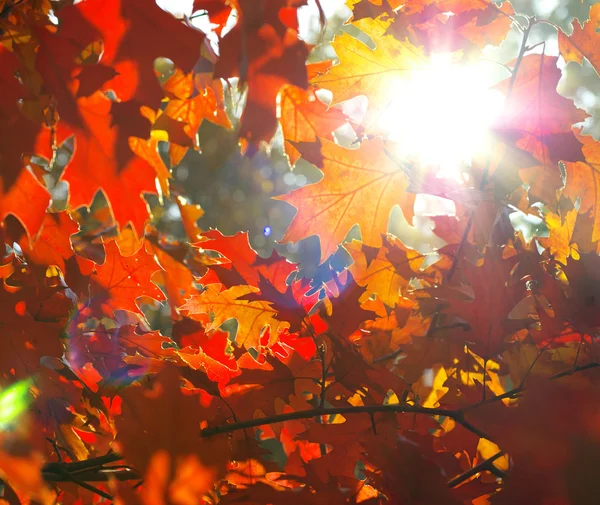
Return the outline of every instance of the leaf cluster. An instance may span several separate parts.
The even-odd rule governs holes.
[[[178,20],[151,0],[0,0],[0,234],[4,248],[0,266],[0,471],[3,481],[2,499],[8,503],[83,504],[113,501],[131,505],[254,504],[581,504],[594,502],[600,449],[598,432],[600,295],[600,143],[577,127],[588,115],[556,91],[562,73],[544,45],[530,46],[529,35],[542,21],[514,12],[511,4],[479,0],[348,0],[353,15],[331,43],[337,59],[318,60],[318,51],[299,36],[298,11],[307,2],[295,0],[194,0],[192,18],[207,16],[212,26],[210,37],[187,17]],[[406,161],[378,122],[397,81],[444,50],[462,63],[481,60],[484,46],[501,44],[511,29],[520,32],[520,49],[497,88],[507,97],[501,119],[493,127],[493,148],[465,169],[465,183],[437,178],[435,168]],[[232,160],[264,156],[280,147],[291,167],[310,162],[323,174],[321,180],[275,197],[295,207],[295,215],[280,243],[294,243],[319,236],[319,265],[311,270],[277,252],[264,259],[251,246],[245,230],[230,236],[198,224],[204,213],[174,182],[172,174],[192,153],[207,149],[197,132],[208,123],[235,136]],[[390,211],[399,206],[411,233],[420,234],[414,205],[419,194],[452,200],[456,213],[431,217],[430,248],[410,248],[410,238],[387,233]],[[566,62],[588,62],[600,73],[600,4],[568,35],[557,28],[559,53]],[[537,236],[527,236],[513,227],[514,212],[543,223]],[[362,96],[363,114],[352,113],[348,104]],[[322,32],[327,18],[317,0]]]

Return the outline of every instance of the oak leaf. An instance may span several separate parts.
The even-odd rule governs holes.
[[[278,97],[278,117],[281,123],[284,138],[289,142],[315,142],[320,137],[333,140],[333,132],[345,123],[346,117],[340,108],[331,108],[325,105],[312,90],[307,90],[294,86],[285,86],[280,91]],[[292,146],[286,143],[286,150],[291,156],[289,145],[294,150]]]
[[[510,274],[516,262],[517,257],[502,258],[502,249],[489,247],[486,251],[482,265],[477,266],[463,259],[460,269],[468,283],[470,290],[465,292],[464,288],[453,289],[448,287],[428,290],[433,294],[439,291],[441,296],[447,300],[447,313],[452,314],[469,323],[468,327],[457,327],[455,333],[457,337],[473,343],[470,348],[485,358],[490,358],[506,347],[505,339],[525,325],[525,321],[520,319],[509,319],[510,312],[525,295],[524,286],[510,280]],[[498,296],[499,291],[503,296]]]
[[[573,26],[573,31],[570,35],[566,35],[562,30],[558,30],[558,38],[559,50],[566,62],[575,61],[581,65],[584,57],[589,61],[600,76],[600,37],[598,29],[600,26],[600,6],[596,4],[591,6],[589,13],[589,19],[583,23],[576,21]]]
[[[209,331],[217,329],[227,320],[233,318],[237,319],[238,325],[235,341],[239,346],[259,350],[261,346],[260,339],[266,326],[272,327],[271,338],[276,339],[278,329],[282,330],[284,326],[276,319],[277,313],[268,302],[260,301],[249,301],[241,299],[246,295],[258,291],[254,287],[246,285],[235,286],[226,290],[221,290],[222,284],[209,284],[203,293],[190,297],[183,306],[179,309],[182,314],[205,323],[205,329]]]
[[[200,56],[201,45],[204,39],[203,33],[181,22],[159,7],[154,0],[135,0],[131,1],[111,0],[86,0],[75,5],[83,17],[100,33],[103,45],[103,50],[100,62],[107,66],[112,66],[118,75],[105,84],[105,89],[112,89],[122,101],[133,100],[140,105],[156,106],[162,97],[162,92],[154,70],[154,62],[158,57],[167,57],[185,72],[189,72]]]
[[[513,503],[515,499],[533,500],[539,503],[550,503],[557,500],[567,503],[585,503],[594,499],[596,484],[587,467],[595,465],[598,458],[598,436],[590,421],[590,413],[598,409],[598,395],[593,385],[598,375],[594,369],[583,379],[564,382],[555,381],[531,380],[525,397],[520,400],[517,408],[507,408],[498,402],[471,410],[466,419],[475,423],[491,435],[498,444],[512,456],[511,477],[494,501],[502,505]],[[539,423],[539,419],[545,419],[544,423]]]
[[[503,116],[499,118],[496,128],[505,139],[520,141],[519,147],[535,153],[542,152],[544,148],[548,150],[550,161],[579,161],[581,155],[578,151],[580,144],[572,130],[572,125],[585,120],[587,114],[582,110],[575,107],[572,101],[558,94],[556,88],[562,74],[556,65],[557,57],[544,55],[528,54],[521,61],[515,79],[507,79],[496,86],[498,90],[508,95]]]
[[[281,242],[295,242],[312,235],[319,235],[321,244],[321,262],[325,261],[338,247],[355,224],[360,224],[363,243],[377,248],[382,245],[381,234],[386,231],[390,212],[394,205],[400,205],[408,219],[412,218],[414,195],[407,194],[408,180],[402,168],[397,166],[383,151],[383,142],[378,138],[363,141],[358,149],[348,149],[323,139],[323,179],[315,184],[308,185],[276,199],[285,201],[299,209]]]
[[[600,143],[589,136],[579,136],[580,140],[584,143],[582,149],[586,160],[575,163],[565,163],[567,182],[562,193],[574,202],[579,199],[580,201],[579,212],[584,213],[589,213],[593,223],[593,227],[591,239],[594,242],[600,239],[600,213],[598,206],[600,203],[600,192],[596,189],[600,180]]]
[[[280,8],[284,6],[280,0],[273,1],[269,7],[264,9],[256,9],[252,1],[246,0],[238,0],[239,16],[238,24],[224,36],[219,45],[220,56],[215,68],[215,76],[223,78],[239,77],[242,84],[248,84],[247,102],[241,120],[240,135],[248,139],[254,146],[263,141],[269,141],[274,134],[277,126],[276,109],[276,100],[282,86],[290,84],[304,88],[308,86],[307,74],[305,63],[308,53],[307,45],[297,37],[295,30],[287,28],[277,15]]]
[[[419,269],[425,257],[416,251],[408,248],[397,238],[389,234],[385,236],[383,246],[379,249],[375,258],[369,261],[362,250],[362,246],[358,241],[354,241],[346,247],[354,259],[354,263],[349,269],[358,284],[367,288],[367,293],[378,296],[388,307],[394,307],[402,294],[403,290],[407,288],[411,279],[416,276]]]
[[[76,301],[73,293],[62,285],[52,285],[51,278],[46,279],[44,271],[40,276],[33,273],[19,260],[13,256],[15,267],[14,273],[0,282],[0,304],[3,308],[0,323],[4,333],[2,358],[0,362],[0,374],[14,378],[21,378],[34,374],[43,356],[61,357],[63,350],[61,338]]]
[[[25,114],[23,108],[19,106],[19,100],[26,98],[26,91],[16,78],[19,67],[19,63],[15,55],[0,44],[0,60],[2,91],[0,98],[0,160],[2,171],[0,182],[0,220],[4,220],[10,214],[20,220],[29,236],[34,236],[38,231],[44,218],[44,214],[50,202],[50,194],[25,166],[23,156],[35,153],[35,138],[41,127],[39,123]],[[46,147],[40,154],[49,154]]]
[[[75,145],[73,155],[62,175],[62,180],[69,182],[69,202],[72,208],[90,204],[100,187],[109,201],[116,221],[122,226],[132,223],[138,234],[142,234],[144,224],[148,217],[148,212],[142,197],[143,192],[156,193],[156,170],[146,160],[134,155],[129,144],[128,138],[120,128],[130,120],[136,121],[135,116],[129,113],[127,120],[122,120],[118,126],[114,126],[114,116],[111,112],[113,102],[99,92],[89,97],[78,98],[79,111],[85,124],[85,129],[73,129],[61,124],[56,132],[60,143],[75,134]],[[49,143],[49,132],[38,137],[38,145]],[[124,151],[128,151],[127,161],[123,164],[119,163]]]
[[[338,64],[330,68],[326,74],[317,76],[310,82],[333,92],[332,106],[360,95],[368,96],[370,109],[381,110],[388,105],[393,95],[395,85],[399,80],[407,77],[426,60],[421,49],[406,41],[401,41],[390,35],[383,35],[390,22],[365,18],[353,24],[373,38],[376,47],[373,51],[363,42],[347,33],[335,37],[332,44],[339,60]]]
[[[127,257],[122,256],[115,242],[106,243],[106,258],[105,263],[96,267],[96,272],[91,278],[90,295],[92,304],[99,306],[108,315],[112,315],[116,309],[128,310],[132,312],[141,313],[136,300],[144,295],[159,301],[164,300],[164,294],[157,285],[152,282],[151,278],[154,273],[160,270],[160,266],[156,262],[152,256],[142,249],[133,256]]]

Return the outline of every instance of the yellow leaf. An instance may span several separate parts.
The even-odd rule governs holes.
[[[327,74],[316,76],[311,82],[334,93],[332,105],[360,95],[367,95],[370,107],[385,107],[393,96],[394,87],[398,80],[406,77],[425,60],[422,50],[407,41],[402,42],[389,35],[384,34],[390,22],[379,19],[364,18],[353,24],[371,37],[377,47],[373,51],[364,43],[347,33],[335,37],[332,44],[339,59],[339,64],[332,67]]]
[[[542,245],[550,250],[556,260],[566,265],[567,258],[575,252],[577,260],[578,256],[577,253],[571,246],[573,234],[577,217],[577,212],[574,208],[566,213],[563,220],[560,216],[554,213],[548,213],[544,218],[550,233],[549,238],[540,238],[539,240]]]
[[[426,369],[420,378],[413,386],[414,395],[419,398],[418,405],[428,408],[432,408],[439,407],[439,400],[448,392],[449,388],[443,386],[448,378],[446,371],[442,365],[436,365],[434,368]]]
[[[401,291],[407,287],[411,279],[415,276],[423,261],[424,257],[421,253],[405,247],[401,241],[392,235],[387,235],[384,241],[384,247],[380,248],[376,257],[368,265],[360,242],[354,241],[346,247],[355,262],[348,268],[358,285],[366,287],[368,294],[375,294],[389,307],[394,307],[401,296]]]
[[[284,328],[285,324],[276,320],[277,311],[273,308],[269,302],[258,300],[249,301],[240,298],[259,291],[256,287],[245,285],[235,286],[229,289],[221,291],[221,284],[210,284],[202,294],[191,296],[179,310],[194,319],[206,320],[206,315],[210,316],[210,321],[204,324],[207,332],[218,328],[227,320],[233,318],[237,319],[238,325],[236,339],[238,345],[256,349],[260,349],[260,339],[262,332],[267,326],[271,326],[270,339],[272,343],[277,337],[277,330]]]
[[[477,448],[477,454],[479,459],[483,461],[492,457],[500,451],[499,446],[492,442],[486,439],[480,438]],[[509,470],[509,464],[508,455],[503,455],[494,461],[493,465],[500,470],[505,471]]]

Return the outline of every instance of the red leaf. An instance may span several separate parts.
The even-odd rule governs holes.
[[[100,306],[107,315],[112,315],[113,311],[118,309],[141,313],[140,309],[136,301],[139,297],[148,296],[159,301],[164,300],[164,294],[151,280],[152,275],[160,269],[154,258],[142,248],[135,255],[128,257],[122,256],[115,242],[110,242],[106,246],[106,259],[104,263],[96,268],[96,274],[91,277],[91,303]]]

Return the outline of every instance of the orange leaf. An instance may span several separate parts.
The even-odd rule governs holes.
[[[280,90],[278,98],[279,107],[278,114],[282,127],[284,138],[293,142],[315,142],[318,136],[333,140],[332,132],[345,123],[345,116],[340,109],[327,107],[324,103],[320,101],[313,91],[293,86],[286,86]]]
[[[140,236],[148,216],[146,205],[142,197],[143,192],[156,193],[156,170],[145,160],[134,155],[129,146],[128,139],[121,128],[127,122],[124,118],[118,126],[114,126],[114,117],[111,113],[112,102],[99,92],[91,96],[79,98],[78,105],[82,118],[85,122],[85,129],[72,129],[64,126],[58,128],[58,136],[62,141],[75,133],[75,146],[73,155],[61,178],[69,183],[69,202],[72,207],[87,205],[92,201],[99,188],[103,189],[112,208],[115,219],[122,227],[131,222]],[[38,145],[49,143],[49,131],[38,137]],[[123,156],[126,149],[128,154],[126,160]]]
[[[585,162],[570,163],[565,163],[567,178],[567,183],[562,193],[575,201],[579,198],[580,202],[579,212],[583,213],[590,212],[593,223],[593,229],[591,239],[594,242],[600,239],[600,191],[598,188],[600,184],[600,143],[589,136],[579,136],[579,139],[585,143],[582,149],[585,158]]]
[[[350,150],[323,139],[323,179],[317,183],[303,187],[288,194],[275,198],[288,202],[299,210],[281,242],[295,242],[312,235],[319,235],[321,242],[321,263],[334,252],[355,224],[360,224],[363,242],[369,246],[380,247],[382,243],[381,234],[386,232],[390,211],[395,204],[401,205],[407,219],[411,219],[414,196],[405,192],[409,183],[403,170],[385,155],[381,139],[364,140],[358,150]]]
[[[152,275],[161,269],[154,258],[142,248],[135,255],[127,257],[122,256],[115,242],[110,242],[106,247],[106,261],[96,269],[96,275],[92,276],[91,291],[92,303],[99,304],[108,315],[112,315],[113,311],[118,309],[141,313],[136,300],[143,296],[148,296],[159,301],[164,300],[164,294],[151,280]]]
[[[600,76],[600,4],[596,4],[591,6],[588,20],[582,24],[578,21],[574,23],[572,35],[568,36],[558,29],[558,38],[560,54],[562,55],[566,62],[575,61],[581,65],[584,56],[592,65]]]

